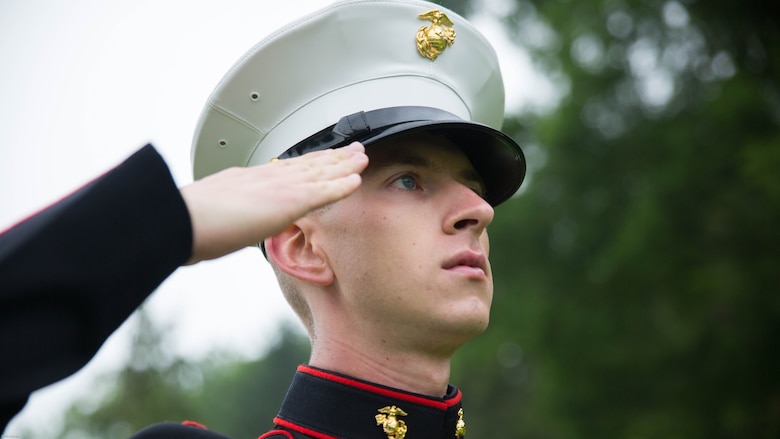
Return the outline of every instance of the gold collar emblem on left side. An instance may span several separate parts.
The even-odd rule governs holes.
[[[433,24],[429,26],[424,26],[420,28],[416,36],[417,51],[423,56],[431,60],[435,60],[447,47],[453,45],[457,33],[452,29],[453,23],[445,14],[437,10],[432,10],[419,16],[420,19],[429,20]]]
[[[404,421],[397,418],[399,416],[407,416],[407,413],[401,409],[393,405],[394,406],[388,406],[378,409],[379,414],[375,415],[377,426],[381,426],[388,439],[404,439],[407,431],[407,427]]]

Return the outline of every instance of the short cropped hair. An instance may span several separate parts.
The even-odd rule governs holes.
[[[271,263],[271,265],[276,277],[280,288],[286,300],[303,324],[313,341],[314,335],[313,319],[311,309],[309,305],[296,284],[293,278],[280,270],[275,264]]]

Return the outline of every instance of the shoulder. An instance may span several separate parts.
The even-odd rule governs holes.
[[[290,432],[281,430],[272,430],[259,437],[258,439],[294,439],[294,436]]]
[[[229,437],[209,430],[202,426],[195,423],[182,423],[184,424],[166,423],[155,424],[140,431],[131,437],[131,439],[224,439],[230,439]]]

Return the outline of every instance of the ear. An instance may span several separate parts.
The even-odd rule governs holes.
[[[292,224],[276,235],[266,239],[265,246],[267,254],[272,263],[285,273],[293,277],[322,286],[329,286],[334,280],[334,274],[319,248],[315,247],[304,231],[297,224]]]

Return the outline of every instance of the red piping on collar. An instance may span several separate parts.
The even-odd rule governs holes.
[[[324,379],[346,385],[392,398],[401,400],[442,410],[445,410],[456,405],[461,401],[462,395],[460,390],[458,390],[456,396],[451,399],[443,401],[439,401],[396,391],[347,378],[339,375],[336,375],[304,365],[299,365],[298,371]]]

